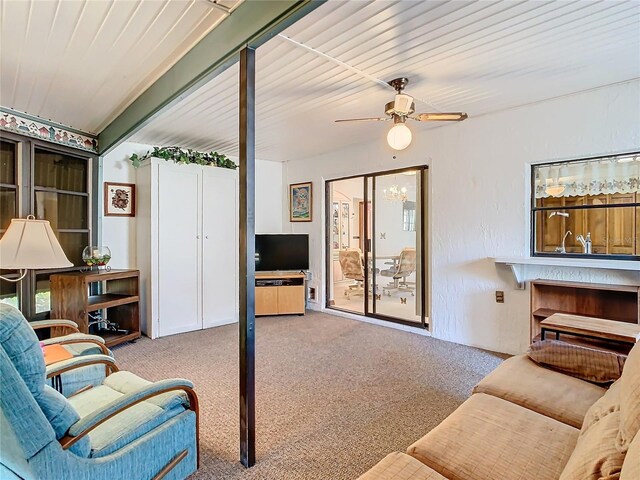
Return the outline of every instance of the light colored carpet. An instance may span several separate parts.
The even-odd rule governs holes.
[[[152,340],[146,338],[117,348],[113,351],[120,366],[150,380],[184,376],[194,382],[201,409],[201,467],[192,479],[324,479],[355,479],[392,451],[401,451],[434,427],[468,397],[473,386],[502,361],[501,355],[326,314],[312,312],[304,316],[258,318],[256,329],[256,410],[257,465],[248,470],[239,465],[238,402],[238,324]]]

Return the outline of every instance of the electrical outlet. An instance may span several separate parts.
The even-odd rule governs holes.
[[[496,291],[495,294],[497,303],[504,303],[504,292],[502,291]]]
[[[308,298],[310,301],[316,301],[316,288],[314,287],[309,287],[309,291]]]

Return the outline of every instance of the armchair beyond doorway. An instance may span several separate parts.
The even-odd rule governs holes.
[[[351,249],[347,250],[339,250],[339,262],[344,277],[355,281],[355,284],[349,285],[344,294],[349,298],[353,295],[364,295],[364,269],[362,261],[362,255],[359,249]]]
[[[416,249],[407,247],[401,251],[398,261],[393,263],[393,265],[388,269],[380,271],[380,275],[393,279],[389,284],[383,287],[383,292],[390,296],[392,290],[397,291],[409,292],[413,297],[415,294],[415,284],[408,283],[407,278],[416,271]]]

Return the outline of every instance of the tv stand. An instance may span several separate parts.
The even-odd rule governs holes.
[[[267,315],[283,315],[292,314],[305,315],[305,282],[306,276],[302,273],[256,273],[255,278],[255,312],[256,316]]]

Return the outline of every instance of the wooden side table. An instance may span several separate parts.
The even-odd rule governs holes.
[[[561,333],[598,340],[607,340],[621,343],[634,344],[640,340],[640,325],[624,322],[567,314],[555,313],[544,320],[540,322],[541,332],[541,340],[544,340],[547,332],[554,332],[558,340]]]
[[[50,279],[51,285],[51,317],[68,319],[77,323],[81,333],[89,333],[90,313],[101,311],[106,312],[106,318],[118,324],[119,328],[128,333],[105,331],[94,332],[103,337],[108,347],[135,340],[141,336],[139,316],[139,270],[117,270],[113,269],[109,271],[103,270],[84,272],[74,272],[52,275]]]

